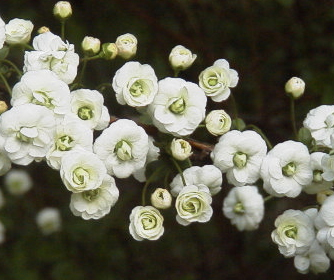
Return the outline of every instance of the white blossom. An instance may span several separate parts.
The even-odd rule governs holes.
[[[119,196],[119,192],[115,182],[114,178],[106,174],[101,184],[98,188],[77,193],[72,193],[71,197],[70,208],[72,212],[75,216],[81,216],[84,220],[93,219],[99,219],[103,217],[108,214],[117,201]]]
[[[269,151],[267,155],[263,160],[261,168],[261,176],[264,182],[263,188],[271,195],[278,197],[286,196],[289,197],[294,197],[298,196],[304,187],[310,184],[313,178],[313,174],[310,163],[310,155],[306,146],[299,142],[290,140],[278,144]]]
[[[149,144],[148,136],[144,130],[133,121],[125,119],[120,119],[112,124],[102,132],[100,136],[95,140],[94,147],[94,151],[105,164],[110,175],[114,175],[119,178],[125,178],[130,176],[134,172],[145,166],[146,159],[149,148]]]
[[[122,35],[121,35],[116,38],[116,42],[115,43],[118,50],[118,55],[124,59],[129,59],[135,55],[137,51],[137,43],[138,43],[137,39],[133,34],[127,33]]]
[[[197,57],[197,55],[192,53],[190,50],[181,45],[176,45],[171,51],[169,55],[169,60],[170,64],[175,71],[178,71],[185,70],[191,66]]]
[[[287,81],[285,85],[285,89],[286,93],[290,95],[295,99],[299,98],[300,97],[304,94],[305,87],[305,83],[301,78],[295,77],[293,77]]]
[[[189,142],[183,139],[178,139],[174,138],[171,143],[170,147],[172,155],[174,158],[180,161],[182,161],[188,158],[192,155],[192,148]]]
[[[61,160],[60,175],[63,182],[66,188],[70,191],[74,193],[79,193],[85,191],[94,190],[100,187],[107,173],[106,167],[102,161],[93,153],[88,151],[82,150],[72,150],[67,153],[63,156]]]
[[[271,236],[274,243],[276,243],[281,254],[282,254],[286,257],[292,257],[298,254],[302,254],[307,252],[310,248],[312,244],[315,239],[315,232],[313,222],[309,216],[302,211],[298,210],[289,209],[282,214],[277,217],[275,221],[275,225],[276,229],[272,232]]]
[[[28,165],[34,160],[40,160],[44,158],[51,144],[55,131],[55,121],[54,114],[48,109],[42,106],[31,104],[25,104],[23,105],[15,106],[1,115],[0,122],[0,134],[5,138],[4,149],[12,162],[21,165]]]
[[[93,55],[97,54],[100,50],[101,44],[100,40],[91,36],[85,36],[81,44],[82,49],[86,54],[90,56]]]
[[[158,82],[154,70],[150,65],[146,64],[141,64],[135,61],[131,61],[124,64],[121,68],[117,70],[113,79],[112,86],[116,94],[116,98],[119,104],[124,105],[126,104],[133,107],[144,106],[150,104],[153,100],[158,90]]]
[[[8,172],[11,168],[11,161],[9,157],[8,158],[8,154],[4,148],[5,143],[5,139],[0,133],[0,176],[1,176]]]
[[[183,177],[185,181],[185,185],[200,185],[198,184],[204,185],[209,188],[210,193],[212,196],[218,193],[221,189],[222,182],[223,180],[221,171],[213,165],[205,165],[201,167],[199,166],[193,166],[188,168],[183,171]],[[183,188],[184,186],[182,178],[180,174],[177,174],[174,178],[170,184],[171,190],[172,195],[176,197]]]
[[[39,70],[37,71],[30,71],[25,73],[22,77],[20,81],[13,87],[12,94],[11,105],[14,106],[31,103],[39,105],[44,106],[52,111],[58,115],[64,115],[70,113],[70,101],[71,97],[69,88],[67,84],[60,80],[54,73],[49,70]]]
[[[267,151],[267,147],[265,142],[259,134],[253,131],[245,131],[241,132],[236,130],[233,130],[228,132],[219,138],[219,142],[215,146],[211,154],[211,156],[214,165],[227,175],[228,182],[236,186],[240,186],[254,183],[260,178],[260,170],[263,158],[265,157]]]
[[[216,102],[220,102],[226,100],[229,96],[231,92],[230,89],[236,86],[239,79],[238,74],[235,70],[230,68],[228,61],[224,59],[219,59],[214,62],[213,66],[211,66],[202,71],[199,76],[199,85],[204,91],[206,95]]]
[[[129,229],[130,233],[135,240],[140,241],[145,239],[150,240],[157,240],[163,235],[164,231],[163,223],[164,219],[162,215],[160,214],[159,210],[151,206],[136,206],[132,211],[130,215],[130,222]]]
[[[30,20],[26,20],[17,18],[14,18],[7,23],[5,27],[6,41],[7,44],[25,44],[29,42],[31,38],[31,34],[34,26]]]
[[[27,171],[18,169],[11,169],[5,176],[4,181],[4,185],[8,192],[13,195],[22,195],[29,191],[32,187],[33,183],[32,179],[30,175]]]
[[[197,222],[204,223],[209,221],[213,213],[212,206],[211,208],[212,199],[209,188],[204,185],[201,184],[197,185],[188,185],[183,188],[179,193],[176,199],[175,206],[177,213],[176,219],[179,224],[186,226],[193,222]]]
[[[215,136],[222,135],[229,131],[231,127],[232,123],[232,121],[229,115],[223,110],[213,110],[206,116],[205,120],[205,124],[207,129],[211,134]]]
[[[53,233],[58,232],[61,228],[61,218],[59,210],[56,208],[50,207],[46,207],[39,211],[36,216],[36,221],[37,225],[41,231],[44,235],[49,235]]]
[[[223,212],[225,216],[231,220],[231,223],[237,227],[239,231],[247,230],[249,231],[257,229],[264,216],[264,201],[262,195],[260,195],[256,186],[251,186],[247,185],[245,186],[237,187],[233,187],[225,198],[223,204]]]
[[[177,137],[189,135],[193,132],[204,118],[205,117],[206,97],[203,91],[195,84],[184,80],[180,78],[168,78],[158,81],[159,90],[154,100],[148,107],[153,123],[161,132],[170,133]]]

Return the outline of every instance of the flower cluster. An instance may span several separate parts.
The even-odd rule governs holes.
[[[198,56],[180,44],[171,50],[168,60],[176,76],[159,78],[152,66],[132,60],[137,51],[137,38],[129,33],[121,35],[113,42],[101,43],[99,39],[87,36],[81,41],[82,56],[65,37],[56,35],[46,28],[41,28],[29,47],[33,25],[30,21],[15,18],[6,24],[0,19],[0,48],[7,48],[9,56],[11,45],[20,44],[26,47],[21,73],[19,68],[12,69],[20,78],[12,87],[7,83],[6,76],[0,73],[10,97],[10,106],[8,110],[4,109],[0,117],[0,175],[7,175],[7,184],[12,186],[16,175],[11,164],[27,166],[35,162],[45,163],[58,173],[64,187],[70,192],[69,207],[72,214],[85,220],[102,218],[111,212],[111,208],[117,203],[120,193],[115,181],[133,176],[142,186],[142,199],[129,214],[129,232],[135,240],[158,240],[164,233],[164,212],[173,205],[176,215],[176,223],[185,226],[195,222],[204,223],[209,222],[213,214],[212,201],[221,190],[225,179],[230,186],[228,193],[222,202],[222,214],[240,231],[257,230],[265,215],[265,203],[274,197],[284,197],[295,198],[303,192],[318,195],[318,207],[305,210],[288,209],[277,217],[271,237],[282,255],[294,258],[294,265],[300,273],[315,272],[325,272],[334,258],[334,195],[332,191],[334,176],[334,105],[322,105],[311,110],[305,118],[300,133],[295,132],[294,137],[273,146],[263,132],[253,124],[246,125],[236,114],[232,117],[223,109],[208,111],[210,102],[221,102],[228,99],[239,82],[239,76],[226,59],[218,59],[210,66],[200,72],[196,81],[187,80],[178,76],[179,72],[190,68]],[[117,56],[127,61],[111,75],[107,85],[112,89],[119,104],[137,109],[140,118],[120,119],[111,115],[105,103],[103,87],[86,88],[83,77],[88,61],[99,59],[112,60]],[[50,207],[38,214],[36,222],[45,235],[60,229],[61,224],[58,212]],[[292,102],[304,94],[305,84],[300,78],[293,77],[285,85],[285,90]],[[54,15],[64,24],[73,13],[69,2],[61,1],[54,6]],[[206,144],[193,138],[198,129],[203,134],[209,134],[214,143]],[[10,188],[10,192],[20,194],[31,188],[27,179],[25,184]],[[153,188],[150,197],[151,206],[146,203],[149,188]],[[328,198],[320,199],[323,194],[330,194]],[[204,154],[206,164],[200,164]]]

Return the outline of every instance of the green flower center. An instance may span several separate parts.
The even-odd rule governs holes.
[[[246,154],[242,152],[237,152],[234,154],[233,161],[234,165],[238,168],[242,168],[246,166],[247,162],[247,154]]]
[[[297,170],[295,163],[293,162],[291,162],[289,163],[282,168],[282,172],[284,176],[290,177],[294,175],[296,172],[296,168]]]
[[[289,225],[285,227],[284,230],[285,235],[289,238],[295,239],[297,236],[298,230],[296,226],[294,225]]]
[[[313,182],[319,183],[323,181],[322,175],[322,171],[320,170],[314,170],[313,173]]]
[[[141,81],[138,81],[134,82],[131,86],[129,90],[131,95],[135,97],[142,95],[144,92],[144,87]]]
[[[144,214],[141,220],[142,225],[145,230],[149,230],[154,228],[155,227],[157,223],[156,219],[153,215],[149,214],[145,214],[145,216]]]
[[[60,151],[69,151],[72,147],[73,140],[70,136],[66,135],[59,137],[56,142],[56,149]]]
[[[86,184],[90,177],[89,174],[84,168],[80,167],[78,168],[76,168],[73,173],[73,182],[78,185],[86,185]]]
[[[82,194],[83,198],[87,201],[92,201],[96,199],[99,195],[100,193],[100,189],[93,189],[95,190],[90,190],[82,192]]]
[[[237,215],[241,215],[245,213],[245,209],[242,203],[240,202],[239,202],[235,204],[233,208],[234,213],[239,214]]]
[[[38,105],[44,106],[50,109],[53,109],[54,107],[54,105],[52,103],[52,98],[51,98],[48,96],[46,91],[36,91],[32,94],[33,96],[32,103]]]
[[[185,111],[186,105],[186,104],[183,98],[181,97],[176,100],[169,106],[169,110],[174,113],[177,114],[181,114]]]
[[[30,143],[32,142],[34,138],[38,136],[38,131],[36,127],[28,128],[30,127],[22,127],[21,126],[20,131],[19,130],[16,134],[16,138],[20,140],[21,142]]]
[[[210,76],[207,81],[208,85],[211,86],[216,86],[218,82],[218,78],[215,76]]]
[[[84,120],[88,120],[93,118],[94,116],[93,110],[90,108],[86,106],[79,108],[77,115],[78,115],[80,119]]]
[[[198,213],[199,210],[201,206],[201,202],[196,198],[192,198],[188,200],[183,204],[183,210],[189,213],[193,214]]]
[[[133,158],[132,155],[132,150],[131,145],[127,142],[123,140],[120,140],[115,146],[114,152],[115,152],[118,158],[124,161],[130,160]]]

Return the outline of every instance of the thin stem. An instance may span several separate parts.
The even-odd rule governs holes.
[[[255,131],[260,134],[263,139],[265,140],[266,144],[269,149],[272,149],[273,147],[270,141],[269,140],[260,128],[256,126],[251,124],[252,125],[247,125],[246,128],[249,128]]]
[[[99,55],[91,56],[87,56],[83,57],[80,61],[81,62],[89,61],[101,58],[102,57],[98,54]]]
[[[174,158],[171,157],[171,159],[173,163],[178,171],[178,172],[180,175],[184,186],[186,186],[186,182],[184,177],[183,172],[179,165]]]
[[[4,59],[0,60],[0,62],[1,62],[5,63],[11,66],[20,77],[22,76],[22,71],[20,71],[18,67],[12,62],[11,61],[6,59]]]
[[[233,114],[233,118],[236,119],[238,118],[238,110],[236,101],[234,95],[231,93],[229,98],[231,102]]]
[[[8,83],[7,80],[4,75],[0,72],[0,77],[4,84],[10,96],[12,96],[12,92],[11,88]]]
[[[66,21],[65,20],[61,20],[61,38],[64,42],[65,38],[65,23]]]
[[[293,97],[290,97],[290,118],[293,130],[293,132],[296,139],[298,135],[296,126],[295,115],[295,101]]]
[[[264,198],[264,202],[266,202],[272,199],[273,198],[275,197],[270,195]]]

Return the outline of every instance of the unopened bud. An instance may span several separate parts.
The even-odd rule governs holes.
[[[100,54],[104,59],[110,60],[115,59],[118,53],[118,51],[117,47],[115,43],[105,43],[103,44],[102,45],[102,50]]]
[[[160,188],[158,188],[152,193],[151,198],[151,202],[153,206],[159,209],[166,209],[170,207],[172,202],[172,197],[168,190]]]
[[[50,32],[50,29],[48,27],[44,26],[43,26],[39,28],[37,32],[39,33],[37,34],[42,34],[48,32]]]
[[[99,39],[89,36],[85,36],[83,40],[81,45],[83,50],[84,51],[86,55],[91,56],[97,54],[100,50],[101,43]]]
[[[59,19],[64,20],[68,19],[72,14],[72,9],[71,4],[67,1],[60,1],[56,3],[53,10],[53,14]]]
[[[182,139],[178,139],[174,138],[171,143],[171,151],[174,158],[178,160],[182,161],[188,158],[192,153],[192,148],[188,141]]]
[[[317,200],[317,202],[321,205],[322,205],[324,201],[325,201],[327,197],[333,195],[334,193],[334,191],[332,190],[323,190],[325,191],[318,192],[316,196]]]
[[[215,136],[222,135],[230,130],[232,122],[230,116],[223,110],[212,110],[207,116],[205,120],[205,124],[207,129],[211,134]]]
[[[172,49],[170,54],[169,57],[169,61],[173,69],[176,71],[184,70],[190,67],[193,63],[197,57],[197,55],[196,54],[192,54],[192,52],[183,46],[181,45],[177,45]]]
[[[5,101],[0,101],[0,114],[1,114],[8,110],[8,106]]]
[[[118,51],[118,55],[124,59],[128,59],[132,57],[136,54],[137,50],[137,38],[133,35],[129,33],[128,33],[118,36],[115,43],[117,47]]]
[[[305,86],[305,82],[301,79],[297,77],[292,77],[285,85],[285,89],[286,93],[296,99],[303,95],[304,94]]]

